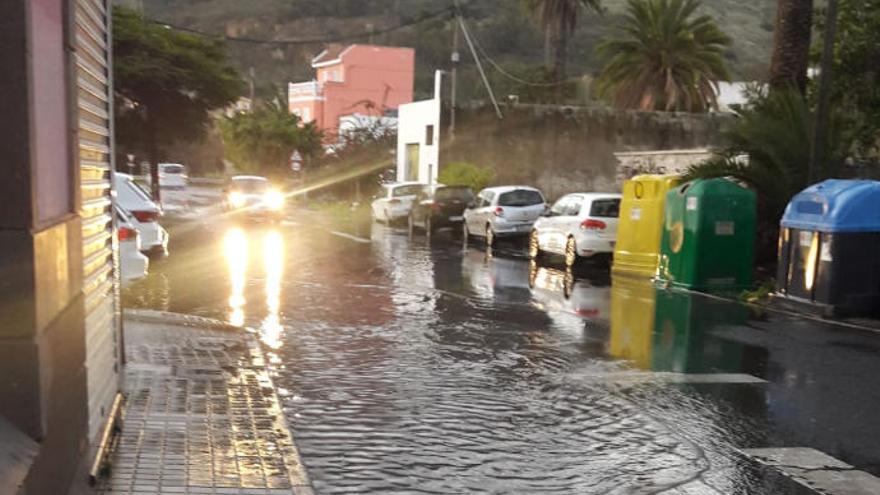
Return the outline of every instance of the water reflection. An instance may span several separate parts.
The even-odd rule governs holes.
[[[265,275],[266,315],[260,329],[260,336],[263,343],[273,349],[279,349],[282,344],[281,340],[282,326],[280,320],[281,289],[284,270],[284,239],[278,231],[270,230],[265,235],[263,241],[263,267]]]
[[[227,231],[224,240],[224,255],[226,259],[229,272],[230,290],[230,296],[228,300],[229,310],[229,323],[237,326],[244,326],[245,318],[244,308],[246,303],[245,292],[248,263],[248,239],[243,229],[239,228],[234,228]]]
[[[621,276],[613,276],[611,296],[611,336],[609,346],[609,352],[613,357],[628,361],[638,368],[651,370],[653,346],[653,337],[656,305],[656,296],[655,289],[650,280]]]
[[[584,318],[599,320],[608,320],[611,316],[610,291],[607,283],[603,283],[602,279],[594,280],[578,277],[573,272],[538,266],[533,263],[530,272],[530,284],[534,300],[545,309],[553,311],[563,311]]]

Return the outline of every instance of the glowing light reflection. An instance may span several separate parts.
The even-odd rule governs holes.
[[[245,320],[244,308],[246,300],[244,295],[248,260],[248,240],[243,230],[235,227],[227,232],[224,239],[224,254],[227,262],[230,278],[231,292],[228,303],[230,308],[229,322],[233,325],[242,326]]]
[[[265,276],[265,290],[267,310],[267,315],[262,323],[260,334],[262,342],[273,350],[282,347],[281,336],[283,327],[280,322],[281,281],[283,276],[284,258],[283,260],[284,248],[283,238],[279,232],[274,230],[266,233],[263,242],[263,260]]]

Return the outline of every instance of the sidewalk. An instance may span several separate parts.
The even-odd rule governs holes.
[[[213,320],[156,312],[125,312],[125,345],[127,360],[124,376],[125,407],[123,428],[115,450],[111,456],[110,476],[99,484],[99,494],[168,494],[311,495],[313,491],[284,417],[273,385],[266,369],[263,354],[255,338],[249,333]]]

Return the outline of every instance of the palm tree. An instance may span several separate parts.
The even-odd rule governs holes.
[[[777,12],[774,33],[774,43],[770,71],[769,81],[772,88],[779,89],[796,88],[801,94],[805,94],[807,83],[807,71],[809,63],[813,6],[813,0],[777,0]]]
[[[545,30],[545,35],[551,33],[555,34],[555,48],[553,74],[556,81],[562,81],[566,76],[566,66],[568,55],[568,47],[569,37],[576,27],[582,10],[591,10],[595,12],[602,12],[601,0],[526,0],[526,4],[531,10],[539,15]]]
[[[617,107],[647,110],[703,111],[717,106],[717,83],[730,78],[723,54],[730,41],[708,15],[694,16],[701,3],[697,0],[629,0],[627,11],[620,27],[623,37],[605,41],[597,47],[597,52],[607,60],[597,80],[598,95],[608,97]]]

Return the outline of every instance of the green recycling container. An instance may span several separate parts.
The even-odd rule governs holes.
[[[728,178],[695,180],[672,189],[667,194],[659,264],[656,280],[667,285],[709,292],[742,290],[751,286],[756,222],[756,194]]]

